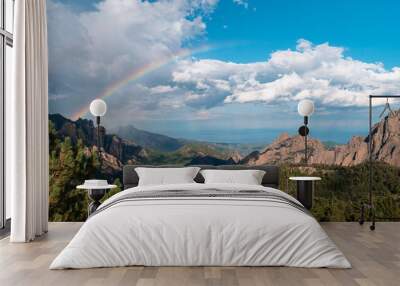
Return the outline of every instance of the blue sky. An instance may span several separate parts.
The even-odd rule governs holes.
[[[174,136],[201,140],[251,143],[269,142],[282,132],[294,134],[301,123],[296,107],[299,100],[306,98],[314,100],[317,108],[312,120],[312,135],[322,140],[345,142],[353,135],[365,134],[367,130],[367,94],[372,93],[397,93],[400,88],[400,31],[397,18],[400,12],[400,1],[346,1],[288,0],[284,1],[192,0],[151,1],[125,0],[80,1],[76,0],[48,0],[50,68],[50,112],[59,112],[70,118],[77,114],[91,119],[90,114],[77,112],[86,109],[90,102],[128,74],[165,58],[206,45],[212,47],[204,51],[170,61],[121,86],[105,99],[110,108],[103,122],[110,129],[129,124],[152,131]]]
[[[207,21],[207,40],[213,43],[237,43],[242,45],[209,53],[202,56],[240,62],[244,62],[265,60],[272,51],[283,49],[292,48],[300,37],[316,43],[327,42],[333,45],[345,46],[349,56],[368,62],[382,62],[388,67],[399,65],[400,53],[400,32],[398,19],[400,11],[400,1],[386,0],[381,1],[371,0],[338,0],[332,1],[310,0],[249,0],[247,9],[225,0],[220,2],[211,17]]]
[[[244,62],[265,60],[272,51],[293,47],[299,38],[304,38],[317,43],[327,41],[332,44],[346,47],[350,56],[364,61],[375,62],[382,62],[389,68],[399,64],[400,52],[400,32],[398,18],[400,11],[400,2],[393,0],[384,0],[380,1],[372,0],[338,0],[332,1],[310,0],[249,0],[247,9],[229,0],[222,0],[216,5],[213,13],[204,19],[207,25],[207,34],[200,40],[218,45],[225,44],[225,49],[202,54],[200,58],[214,58],[239,62]],[[62,0],[58,1],[67,4],[79,11],[89,11],[95,9],[95,4],[102,0]]]

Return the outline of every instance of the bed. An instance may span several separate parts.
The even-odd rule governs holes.
[[[350,263],[309,212],[294,198],[278,189],[279,181],[279,168],[275,166],[264,166],[255,168],[239,166],[197,166],[202,169],[246,170],[253,169],[260,169],[265,171],[260,185],[205,183],[201,173],[197,174],[193,183],[143,186],[138,186],[139,178],[134,166],[125,166],[123,172],[123,181],[125,190],[106,200],[99,208],[84,224],[72,240],[50,265],[50,269],[109,267],[137,265],[152,266],[272,266],[350,268]]]

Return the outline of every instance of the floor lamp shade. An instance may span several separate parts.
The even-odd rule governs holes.
[[[299,102],[298,107],[298,113],[302,116],[309,116],[313,114],[314,110],[314,105],[313,101],[309,100],[303,100]]]
[[[100,99],[96,99],[92,101],[90,105],[90,111],[93,116],[97,117],[101,116],[100,117],[105,115],[107,110],[107,106],[104,100]]]

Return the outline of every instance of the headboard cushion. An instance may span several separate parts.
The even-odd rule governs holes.
[[[278,188],[279,186],[279,167],[271,165],[254,166],[234,165],[223,165],[219,166],[205,165],[193,165],[202,169],[210,169],[233,170],[248,170],[252,169],[263,170],[266,172],[262,180],[262,185],[267,187]],[[125,165],[123,168],[123,181],[124,189],[135,187],[138,185],[139,179],[138,175],[135,170],[136,167],[161,168],[171,168],[182,167],[184,166],[170,165],[163,165],[159,166],[149,165]],[[199,172],[195,179],[196,183],[204,183],[204,178]]]

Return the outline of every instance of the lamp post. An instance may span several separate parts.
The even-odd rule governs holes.
[[[101,148],[100,139],[100,118],[105,115],[107,110],[107,106],[104,100],[100,99],[96,99],[92,101],[90,105],[90,111],[92,115],[96,117],[97,131],[97,147],[99,151],[99,153]]]
[[[309,133],[309,128],[307,127],[308,123],[308,117],[313,114],[314,110],[314,105],[313,101],[309,100],[303,100],[299,102],[298,107],[298,113],[302,116],[304,117],[304,125],[301,126],[298,131],[300,135],[304,137],[305,141],[305,162],[307,165],[308,161],[308,154],[307,137]]]

